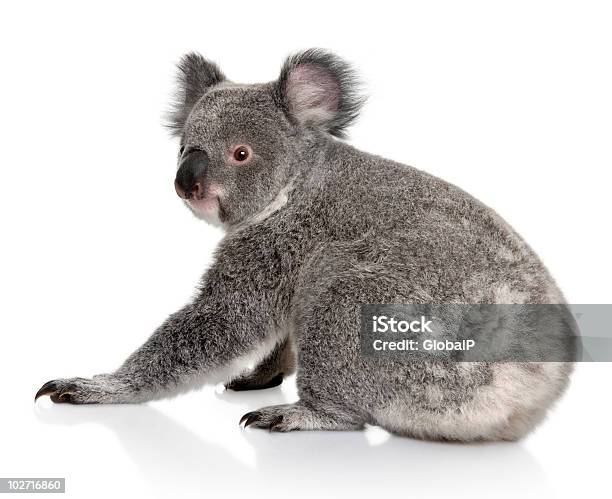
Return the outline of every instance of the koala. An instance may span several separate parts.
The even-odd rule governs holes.
[[[410,362],[363,356],[360,347],[360,305],[380,303],[504,303],[565,304],[563,295],[538,257],[513,229],[493,211],[457,187],[417,169],[358,150],[342,140],[365,102],[357,75],[348,63],[328,51],[313,48],[287,57],[276,81],[260,84],[239,84],[228,80],[216,64],[192,52],[179,62],[177,98],[169,117],[170,130],[181,140],[174,189],[193,215],[226,231],[192,301],[168,318],[116,371],[87,378],[64,378],[46,382],[35,396],[49,395],[55,403],[90,404],[141,403],[223,381],[228,389],[247,390],[276,386],[295,371],[299,402],[260,408],[242,416],[241,425],[284,432],[295,430],[358,430],[373,424],[399,435],[430,440],[487,441],[520,439],[536,426],[569,384],[572,362],[447,362],[438,360]]]

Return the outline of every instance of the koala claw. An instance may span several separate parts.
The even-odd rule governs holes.
[[[281,424],[284,418],[283,415],[278,415],[270,417],[266,417],[266,415],[260,411],[255,411],[244,414],[238,424],[244,424],[244,428],[252,425],[257,428],[268,429],[271,431],[281,431]]]
[[[245,428],[251,424],[258,421],[260,418],[260,416],[257,411],[252,411],[254,412],[249,412],[243,415],[239,422],[239,425],[242,425],[244,423]]]
[[[52,380],[45,383],[37,392],[35,396],[35,402],[39,397],[49,395],[51,399],[54,403],[77,403],[72,399],[73,393],[70,391],[71,385],[67,383],[63,383],[58,380]]]

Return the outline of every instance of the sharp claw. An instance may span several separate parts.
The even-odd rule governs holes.
[[[253,423],[258,421],[262,418],[261,417],[257,412],[249,412],[242,417],[240,421],[240,424],[244,423],[244,427],[246,428],[247,427]]]
[[[258,422],[262,420],[262,415],[258,411],[255,411],[244,414],[240,420],[239,425],[242,425],[244,422],[244,428],[245,428],[254,423]],[[268,424],[258,426],[262,428],[267,428],[271,431],[281,431],[280,426],[283,421],[283,415],[278,415]]]
[[[261,419],[261,417],[259,414],[255,413],[253,413],[247,419],[244,426],[245,426],[245,428]]]
[[[249,412],[249,413],[244,414],[241,418],[239,422],[239,425],[242,425],[248,418],[252,413],[253,412]]]
[[[40,397],[46,395],[50,395],[54,393],[57,389],[57,384],[55,380],[53,380],[45,383],[38,391],[35,396],[35,402]]]

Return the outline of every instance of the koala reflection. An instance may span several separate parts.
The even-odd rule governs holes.
[[[571,363],[482,363],[402,362],[361,356],[359,339],[360,303],[564,303],[561,293],[536,255],[498,215],[458,188],[417,169],[359,151],[340,140],[363,104],[352,69],[335,55],[319,50],[308,50],[287,59],[276,82],[248,85],[229,82],[217,66],[196,54],[185,55],[179,66],[179,101],[171,116],[171,129],[182,140],[175,189],[192,213],[227,230],[213,264],[203,277],[197,298],[167,319],[115,372],[86,378],[59,379],[46,383],[35,396],[50,395],[53,401],[77,404],[143,402],[222,380],[235,390],[265,388],[279,384],[297,369],[298,403],[261,408],[242,417],[245,425],[276,430],[358,430],[371,423],[401,435],[440,440],[515,440],[530,431],[564,390],[572,367]],[[253,371],[244,371],[248,361],[258,361]]]

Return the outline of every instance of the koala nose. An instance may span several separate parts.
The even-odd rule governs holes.
[[[204,179],[209,164],[208,156],[205,151],[192,149],[182,156],[175,180],[175,189],[180,198],[187,199],[191,198],[200,199],[205,196]]]

